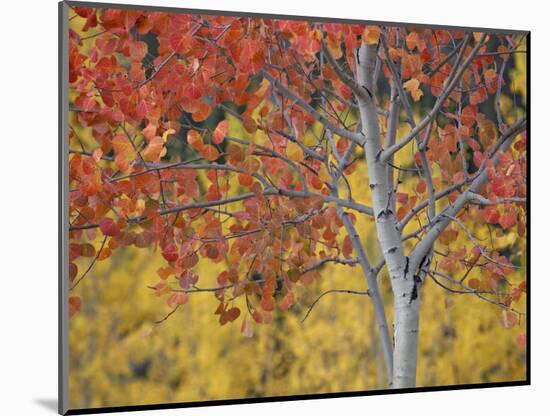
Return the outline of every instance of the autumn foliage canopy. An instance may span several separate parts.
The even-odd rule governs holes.
[[[288,310],[296,301],[295,287],[315,282],[327,261],[355,268],[360,260],[353,229],[359,216],[367,216],[372,223],[392,214],[408,254],[433,237],[431,268],[424,272],[444,288],[485,298],[496,305],[504,326],[513,327],[523,315],[515,306],[525,291],[525,281],[507,281],[507,277],[519,267],[512,254],[476,237],[476,227],[490,227],[497,236],[509,233],[526,237],[526,120],[501,109],[501,95],[512,91],[504,73],[521,44],[521,36],[369,25],[112,9],[73,8],[75,13],[86,19],[80,33],[70,30],[69,65],[71,127],[69,137],[71,314],[78,312],[85,301],[75,291],[94,263],[108,258],[119,248],[129,246],[159,250],[166,262],[151,285],[151,295],[163,296],[173,309],[180,307],[196,291],[210,290],[220,303],[215,313],[222,325],[242,318],[241,330],[247,335],[252,323],[270,323],[276,309]],[[358,114],[361,99],[375,104],[382,144],[375,161],[384,161],[391,186],[384,211],[377,209],[368,192],[359,196],[347,179],[367,168],[364,145],[370,139]],[[374,84],[369,88],[358,81],[359,49],[363,44],[375,51]],[[215,287],[204,287],[194,268],[201,259],[225,265]],[[370,269],[377,274],[385,267],[385,256],[379,256]],[[410,165],[399,165],[399,153],[413,154]],[[83,129],[92,133],[93,143],[84,143],[79,133]],[[89,258],[90,267],[82,270],[75,264],[80,257]],[[446,215],[457,200],[462,205],[456,215]],[[469,187],[484,174],[487,179],[472,192]],[[467,236],[460,248],[452,244],[460,235]]]

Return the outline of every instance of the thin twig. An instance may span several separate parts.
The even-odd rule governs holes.
[[[159,320],[154,322],[156,324],[160,324],[165,321],[173,314],[174,314],[181,305],[182,304],[179,304],[171,310],[165,317]]]
[[[72,291],[84,278],[92,268],[100,255],[108,238],[109,237],[105,236],[98,251],[96,255],[86,270],[80,278],[74,283],[70,289]]]
[[[307,311],[306,315],[304,317],[301,322],[304,323],[315,306],[320,300],[323,297],[328,294],[333,293],[342,293],[351,294],[362,295],[366,295],[370,296],[370,292],[368,290],[366,291],[359,291],[344,289],[333,289],[324,292],[320,295],[318,297],[310,306]]]

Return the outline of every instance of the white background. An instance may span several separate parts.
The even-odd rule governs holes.
[[[0,302],[0,413],[4,415],[54,415],[57,395],[57,46],[57,5],[55,0],[13,0],[3,2],[0,23]],[[291,402],[147,412],[146,415],[274,415],[333,414],[341,412],[348,414],[394,414],[402,410],[407,415],[443,415],[486,414],[515,415],[541,407],[548,408],[549,378],[549,310],[550,282],[547,247],[549,202],[548,169],[550,150],[548,133],[550,117],[549,92],[549,14],[542,1],[408,1],[309,0],[305,1],[211,0],[135,0],[141,4],[302,15],[532,30],[532,123],[531,140],[532,190],[531,194],[532,244],[532,386],[521,387]],[[547,412],[535,410],[534,415]]]

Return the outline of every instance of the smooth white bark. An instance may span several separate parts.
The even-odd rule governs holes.
[[[419,305],[419,296],[415,300],[411,297],[414,287],[413,271],[406,271],[408,261],[404,252],[396,216],[391,205],[391,195],[388,191],[388,177],[385,163],[380,158],[382,151],[378,117],[374,97],[371,93],[374,89],[373,75],[375,70],[377,51],[376,45],[369,45],[363,44],[359,50],[357,66],[357,83],[368,92],[368,98],[357,96],[365,141],[364,147],[368,168],[368,172],[377,232],[379,241],[391,280],[394,302],[395,313],[394,322],[394,345],[393,360],[394,366],[392,388],[414,387],[416,383],[416,363],[418,339]]]

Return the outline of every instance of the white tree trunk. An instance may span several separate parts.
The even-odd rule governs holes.
[[[396,216],[392,209],[391,199],[393,190],[389,183],[385,164],[379,158],[382,151],[378,117],[373,93],[374,89],[374,82],[373,77],[377,52],[377,46],[363,44],[359,50],[357,66],[357,83],[367,91],[367,95],[357,96],[365,140],[364,147],[367,163],[377,234],[391,280],[395,308],[394,327],[393,377],[392,388],[414,387],[416,383],[416,371],[419,317],[419,295],[415,299],[412,295],[415,284],[413,277],[415,270],[407,270],[408,260],[404,253]]]

